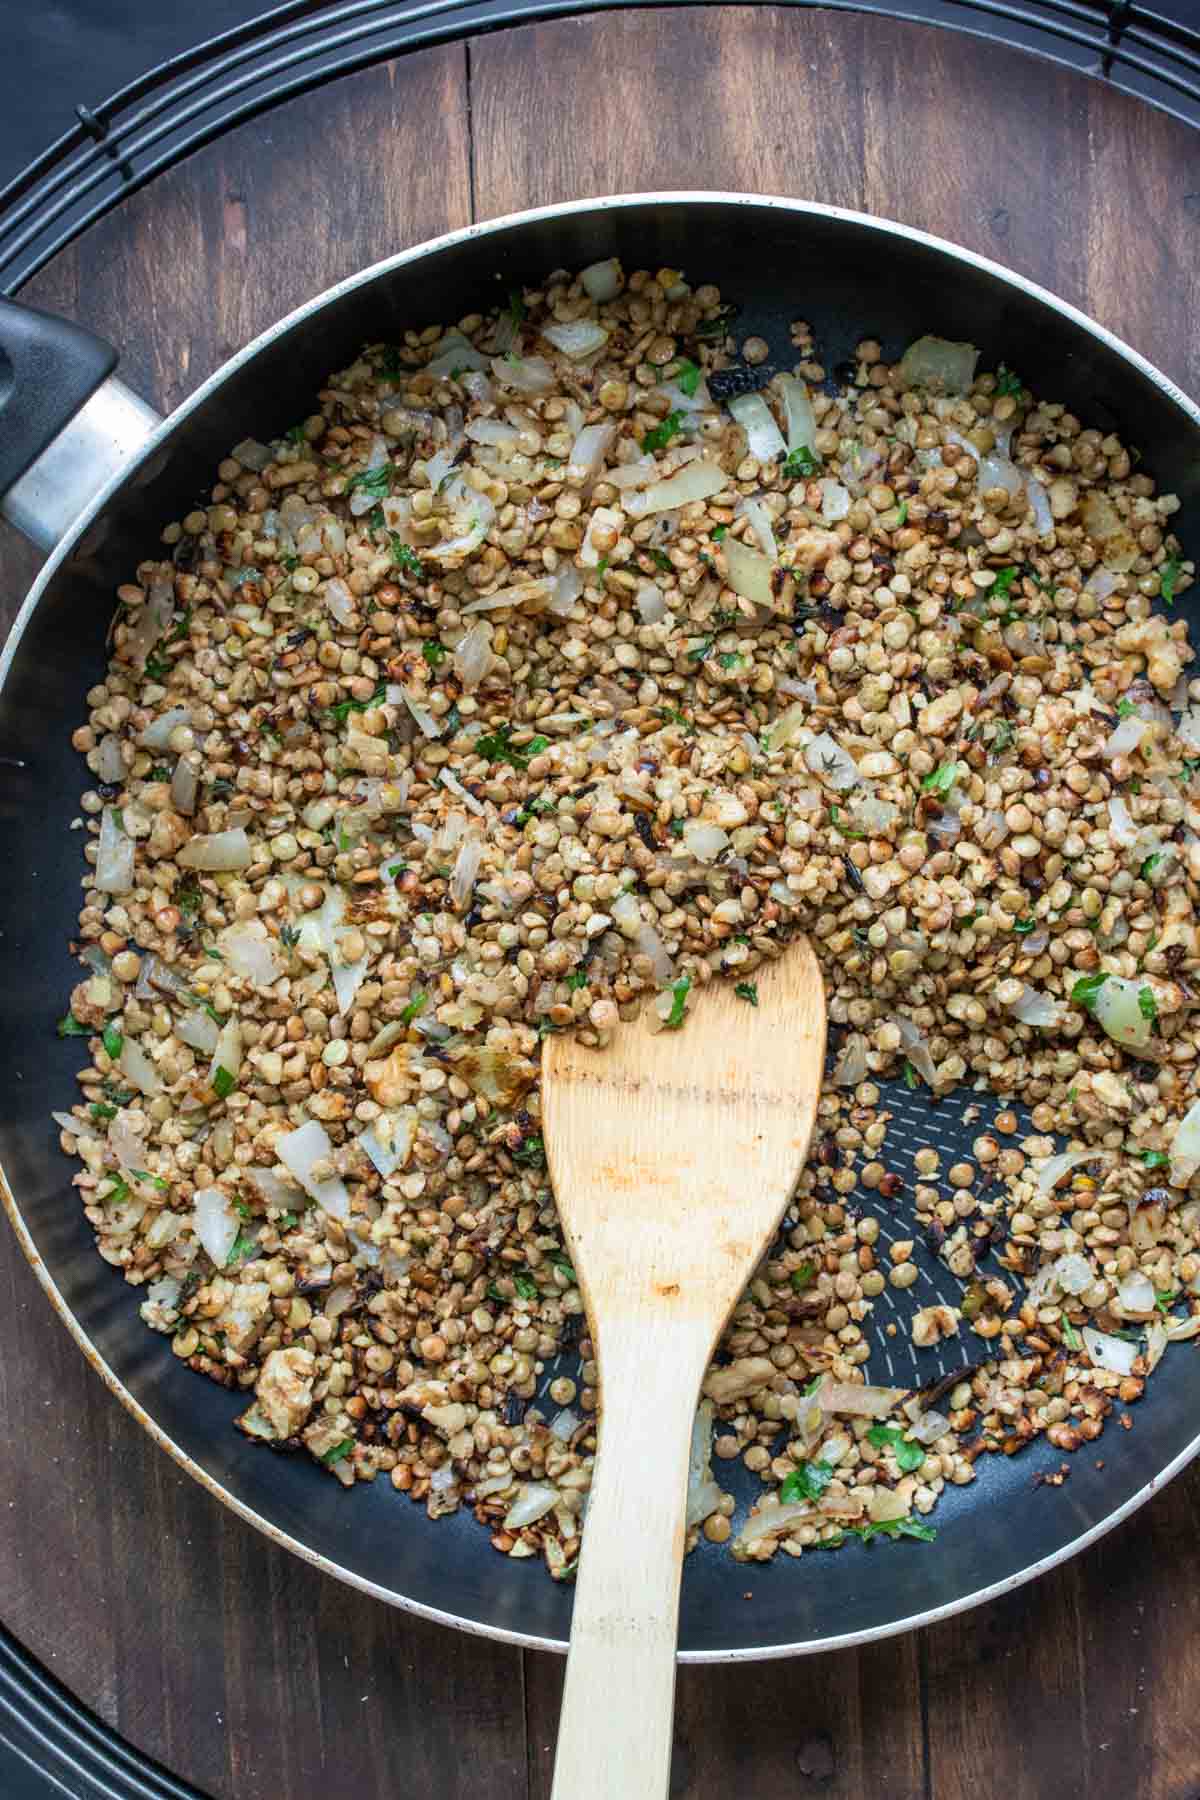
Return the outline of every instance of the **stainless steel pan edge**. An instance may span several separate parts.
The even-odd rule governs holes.
[[[14,831],[34,794],[78,792],[78,763],[37,742],[34,722],[70,713],[95,675],[114,571],[147,553],[158,523],[241,434],[290,422],[245,410],[254,371],[306,337],[313,379],[290,359],[288,390],[303,395],[365,335],[362,319],[373,316],[378,337],[395,326],[462,313],[437,309],[437,281],[403,292],[407,270],[443,270],[442,287],[454,292],[455,268],[469,266],[471,303],[481,303],[482,257],[525,277],[641,242],[679,241],[691,223],[758,242],[767,275],[744,268],[744,286],[783,285],[800,314],[813,277],[771,269],[801,242],[857,244],[854,254],[954,276],[969,293],[994,299],[997,318],[975,339],[1005,355],[1004,318],[1037,356],[1032,322],[1051,314],[1085,373],[1090,352],[1111,383],[1153,414],[1180,472],[1171,481],[1194,505],[1200,460],[1200,411],[1160,371],[1084,314],[1016,274],[924,233],[847,211],[779,197],[683,192],[594,199],[517,214],[451,233],[375,265],[304,304],[230,360],[140,443],[120,445],[121,466],[80,512],[26,599],[0,660],[0,747],[27,753],[33,784],[0,802],[0,818]],[[49,1089],[70,1092],[70,1045],[14,1070],[20,1098],[0,1126],[0,1195],[22,1248],[56,1311],[109,1388],[181,1467],[266,1537],[348,1584],[430,1620],[533,1648],[563,1650],[570,1597],[537,1570],[498,1558],[471,1520],[430,1523],[388,1492],[340,1494],[314,1470],[275,1460],[228,1430],[199,1456],[191,1421],[228,1427],[237,1400],[183,1375],[164,1344],[143,1332],[129,1289],[95,1257],[46,1118]],[[978,1505],[991,1477],[993,1509],[1011,1507],[1036,1465],[1036,1451],[1020,1458],[1021,1472],[985,1469],[976,1488],[948,1496],[947,1556],[964,1568],[959,1592],[929,1563],[914,1582],[911,1557],[943,1554],[904,1547],[848,1550],[819,1564],[827,1612],[849,1628],[829,1631],[808,1565],[740,1569],[707,1546],[688,1564],[680,1654],[688,1662],[751,1659],[842,1648],[928,1624],[1011,1590],[1078,1552],[1131,1514],[1200,1452],[1200,1437],[1172,1427],[1150,1402],[1139,1420],[1142,1468],[1110,1508],[1082,1482],[1068,1485],[1050,1548],[1038,1555],[1043,1529],[1022,1530],[1029,1551],[1000,1557],[994,1519],[962,1516],[964,1493]],[[73,976],[66,952],[78,841],[49,854],[43,916],[25,938],[45,967],[39,992],[64,994]],[[895,346],[894,304],[843,299],[850,342],[871,328]],[[990,1540],[996,1579],[968,1575],[972,1556],[952,1547],[956,1523]],[[386,1554],[366,1568],[355,1549],[369,1532],[411,1568],[402,1588],[381,1577]],[[924,297],[924,329],[948,328],[967,302],[948,285],[940,300]],[[1183,1407],[1196,1394],[1180,1360],[1159,1406]],[[61,630],[69,622],[92,636],[73,664]],[[258,1505],[247,1501],[245,1469],[267,1467]],[[687,264],[708,273],[707,236],[699,230]],[[346,1556],[311,1542],[318,1516],[326,1542],[345,1544]],[[895,1597],[888,1617],[869,1598],[882,1587]],[[41,942],[61,918],[65,925],[54,945]],[[29,1037],[30,1007],[13,1014]],[[69,869],[67,907],[55,898]],[[54,1013],[37,1008],[35,1031]],[[760,1606],[739,1604],[749,1586]],[[459,1609],[433,1603],[443,1592]]]

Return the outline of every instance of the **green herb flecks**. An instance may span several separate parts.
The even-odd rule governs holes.
[[[830,805],[830,822],[833,829],[845,837],[852,839],[863,839],[867,835],[865,831],[843,822],[842,809],[836,805]]]
[[[513,1282],[517,1295],[525,1301],[534,1301],[540,1297],[540,1291],[536,1282],[529,1274],[519,1273],[513,1276]]]
[[[806,479],[816,474],[820,465],[808,446],[800,445],[789,452],[782,463],[782,473],[785,479],[791,480]]]
[[[1086,1008],[1090,1011],[1094,1010],[1095,1003],[1101,989],[1109,977],[1106,973],[1097,973],[1085,976],[1076,981],[1071,992],[1071,1001]]]
[[[543,1137],[539,1134],[528,1134],[522,1140],[518,1147],[511,1153],[513,1162],[518,1166],[541,1171],[546,1169],[546,1155]]]
[[[876,1424],[868,1431],[868,1441],[877,1448],[891,1449],[902,1472],[909,1473],[919,1468],[925,1460],[926,1452],[923,1446],[905,1438],[900,1428]]]
[[[413,995],[403,1010],[401,1016],[401,1023],[407,1025],[424,1012],[428,1002],[428,996],[426,992],[420,991]]]
[[[79,1021],[73,1014],[69,1013],[58,1022],[56,1028],[57,1034],[60,1038],[79,1037],[89,1037],[93,1034],[91,1026]]]
[[[352,699],[339,702],[328,709],[330,720],[334,723],[344,723],[351,712],[364,712],[384,703],[386,696],[386,684],[380,683],[369,699],[360,701]]]
[[[911,1090],[916,1090],[919,1084],[919,1077],[911,1061],[905,1059],[902,1066],[902,1076],[905,1086]]]
[[[236,1084],[236,1077],[222,1065],[218,1065],[213,1072],[211,1083],[213,1090],[219,1099],[225,1099],[233,1090]]]
[[[506,722],[496,726],[493,731],[478,738],[475,745],[476,751],[490,763],[507,763],[519,771],[525,770],[533,757],[549,746],[549,740],[543,736],[535,736],[526,747],[516,747],[511,742],[513,726]]]
[[[1020,377],[1001,363],[998,371],[995,390],[998,395],[1017,398],[1022,390],[1022,383]]]
[[[225,1266],[232,1267],[256,1257],[259,1251],[259,1243],[256,1235],[239,1231],[227,1256]]]
[[[1007,599],[1011,588],[1020,573],[1016,566],[1010,565],[998,571],[994,582],[987,591],[989,599],[999,598]]]
[[[735,985],[734,991],[735,996],[747,1002],[756,1008],[759,1003],[757,984],[752,982],[743,982]]]
[[[805,1260],[790,1274],[790,1284],[793,1290],[798,1293],[803,1292],[813,1285],[816,1274],[816,1264],[810,1260]]]
[[[347,1438],[342,1440],[320,1455],[320,1461],[329,1467],[347,1458],[354,1451],[355,1439]]]
[[[419,579],[423,578],[425,573],[423,564],[415,551],[401,539],[397,533],[393,532],[388,535],[393,562],[405,573]]]
[[[660,424],[647,432],[642,440],[642,449],[644,453],[651,454],[666,450],[672,438],[681,434],[688,424],[687,414],[679,410],[672,410]]]
[[[344,491],[348,494],[358,489],[379,500],[388,497],[391,490],[392,468],[389,462],[377,467],[360,471],[351,477]]]
[[[1161,1150],[1150,1150],[1142,1152],[1142,1160],[1145,1168],[1153,1168],[1167,1165],[1170,1160],[1169,1153]]]
[[[672,1002],[670,1011],[664,1023],[666,1029],[675,1030],[681,1028],[685,1020],[688,996],[692,984],[690,976],[685,976],[671,986]]]
[[[1158,1015],[1157,1001],[1153,988],[1143,984],[1138,991],[1138,1006],[1141,1016],[1152,1024],[1157,1021]]]
[[[782,1504],[792,1504],[808,1501],[817,1501],[823,1495],[833,1478],[835,1472],[832,1466],[822,1462],[804,1462],[786,1476],[779,1491]]]
[[[944,796],[952,789],[960,774],[960,765],[956,760],[938,767],[922,779],[921,792],[929,792]]]
[[[1180,558],[1172,557],[1161,567],[1159,591],[1160,597],[1168,607],[1173,605],[1177,581],[1183,567]]]

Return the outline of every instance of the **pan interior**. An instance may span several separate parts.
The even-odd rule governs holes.
[[[65,949],[77,919],[82,837],[70,828],[86,778],[69,738],[84,716],[83,694],[101,676],[113,588],[156,544],[160,525],[196,505],[227,447],[247,434],[267,439],[294,421],[297,400],[370,340],[493,305],[515,284],[617,253],[628,267],[680,266],[742,306],[736,331],[765,337],[776,366],[791,366],[790,322],[807,319],[831,371],[868,335],[879,338],[889,356],[926,331],[979,344],[989,365],[1004,360],[1035,391],[1141,447],[1148,470],[1182,497],[1184,528],[1200,497],[1200,416],[1116,347],[1030,291],[949,250],[861,220],[787,206],[702,197],[597,204],[464,235],[347,288],[247,359],[182,419],[165,450],[118,495],[76,554],[55,568],[16,648],[0,700],[0,752],[21,762],[7,771],[0,798],[12,877],[0,887],[0,924],[10,972],[1,994],[0,1069],[8,1103],[0,1120],[0,1158],[25,1225],[68,1309],[118,1381],[181,1452],[240,1506],[348,1579],[469,1628],[552,1644],[566,1639],[572,1591],[549,1580],[540,1564],[505,1560],[468,1516],[432,1523],[381,1480],[348,1495],[305,1458],[272,1455],[231,1428],[245,1401],[189,1374],[137,1316],[138,1294],[98,1258],[47,1113],[70,1103],[80,1051],[52,1032],[78,971]],[[1033,1482],[1063,1459],[1045,1440],[1013,1461],[986,1459],[973,1486],[947,1490],[935,1514],[936,1544],[854,1545],[823,1558],[739,1567],[724,1551],[703,1543],[685,1568],[680,1647],[690,1657],[765,1655],[895,1630],[1026,1575],[1138,1501],[1165,1470],[1193,1452],[1196,1361],[1180,1349],[1158,1370],[1132,1430],[1107,1432],[1102,1461],[1079,1454],[1062,1489]],[[982,1125],[962,1122],[968,1095],[934,1112],[898,1085],[887,1096],[897,1115],[889,1145],[898,1160],[930,1142],[955,1161]],[[983,1349],[971,1338],[953,1343],[944,1362],[903,1349],[870,1365],[878,1379],[924,1380]],[[923,1305],[945,1271],[921,1250]],[[885,1235],[906,1235],[904,1198],[883,1221]],[[748,1475],[741,1502],[759,1487]]]

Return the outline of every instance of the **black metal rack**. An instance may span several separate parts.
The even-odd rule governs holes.
[[[284,4],[146,72],[96,108],[76,107],[78,123],[0,191],[0,291],[11,295],[75,235],[182,157],[236,124],[331,78],[424,45],[540,19],[614,7],[649,4],[651,0],[290,0]],[[1112,84],[1200,127],[1200,7],[1192,0],[1145,6],[1130,0],[851,0],[819,0],[828,9],[875,12],[964,32],[1029,50]],[[816,0],[784,0],[810,6]]]

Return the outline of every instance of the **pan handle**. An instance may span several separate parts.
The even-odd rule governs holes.
[[[13,301],[0,300],[0,511],[41,549],[50,551],[93,498],[141,449],[161,419],[113,374],[118,355],[111,345],[75,324]]]

